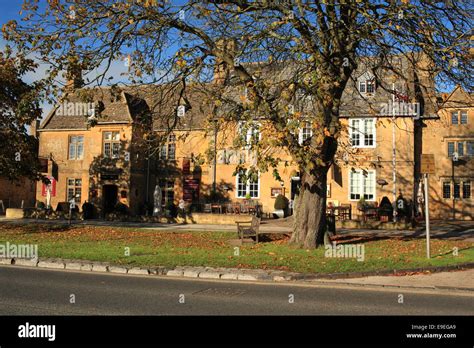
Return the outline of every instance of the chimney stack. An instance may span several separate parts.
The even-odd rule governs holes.
[[[77,56],[73,56],[69,58],[69,62],[66,73],[66,81],[65,90],[72,91],[79,88],[83,87],[84,82],[82,76],[82,70],[83,66],[79,62]]]
[[[33,137],[38,138],[38,130],[40,126],[40,120],[36,120],[36,119],[31,123],[30,128],[30,135],[35,136]]]

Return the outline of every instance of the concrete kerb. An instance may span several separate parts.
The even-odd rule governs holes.
[[[0,258],[0,264],[7,265],[11,265],[14,261],[14,259],[10,258]]]
[[[188,266],[179,266],[172,268],[161,266],[146,268],[135,267],[129,268],[118,265],[111,265],[107,263],[79,260],[43,259],[0,258],[0,264],[5,265],[35,267],[49,269],[62,269],[74,271],[86,271],[108,273],[139,275],[152,275],[189,278],[212,279],[247,281],[282,282],[289,282],[289,281],[301,283],[336,284],[336,283],[324,280],[357,278],[371,276],[392,275],[396,274],[396,271],[360,272],[356,273],[310,274],[272,270],[221,268]],[[400,286],[373,284],[363,284],[348,282],[338,282],[337,285],[345,285],[365,287],[371,287],[375,286],[389,288],[399,288],[455,290],[474,292],[474,289],[459,287],[438,286],[434,287],[404,286]],[[420,268],[407,270],[403,270],[402,273],[419,272],[424,272],[428,271],[432,273],[446,271],[470,269],[474,268],[474,263],[467,263],[465,264],[443,267]]]

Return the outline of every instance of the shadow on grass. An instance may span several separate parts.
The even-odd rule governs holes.
[[[22,233],[18,233],[21,234],[41,233],[58,232],[65,232],[70,230],[74,227],[67,224],[62,223],[54,224],[20,224],[6,223],[0,225],[0,230],[16,230],[21,229]]]

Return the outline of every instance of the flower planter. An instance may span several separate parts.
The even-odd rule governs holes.
[[[276,218],[284,218],[285,216],[284,210],[282,209],[278,209],[280,210],[276,210],[272,212],[273,216]]]

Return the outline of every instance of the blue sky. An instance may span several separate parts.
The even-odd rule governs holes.
[[[23,0],[0,0],[0,28],[4,24],[11,20],[15,20],[20,21],[21,17],[19,14],[21,7],[23,3]],[[47,70],[47,65],[41,63],[38,68],[35,72],[31,72],[23,76],[23,80],[27,83],[43,78],[46,70]],[[121,80],[116,78],[122,73],[127,72],[127,67],[125,67],[124,63],[120,61],[116,61],[111,67],[107,75],[107,76],[114,76],[115,78],[114,82],[117,82]],[[51,105],[46,103],[42,103],[43,113],[43,117],[49,112]],[[0,34],[0,51],[6,46],[6,41],[2,39]],[[92,75],[95,72],[91,72]]]
[[[4,24],[13,19],[20,21],[21,17],[19,14],[23,0],[0,0],[0,27]],[[125,82],[123,78],[117,78],[121,73],[125,73],[127,69],[122,61],[117,61],[111,68],[107,76],[115,76],[114,82],[122,81]],[[24,81],[28,83],[43,77],[46,69],[46,65],[40,65],[36,72],[27,74],[23,77]],[[0,51],[5,46],[6,42],[2,39],[0,34]],[[181,0],[172,0],[173,4],[178,5],[184,2]],[[49,106],[45,106],[46,112],[49,111]],[[45,2],[47,0],[41,0]],[[91,76],[92,74],[95,72],[91,72]]]

